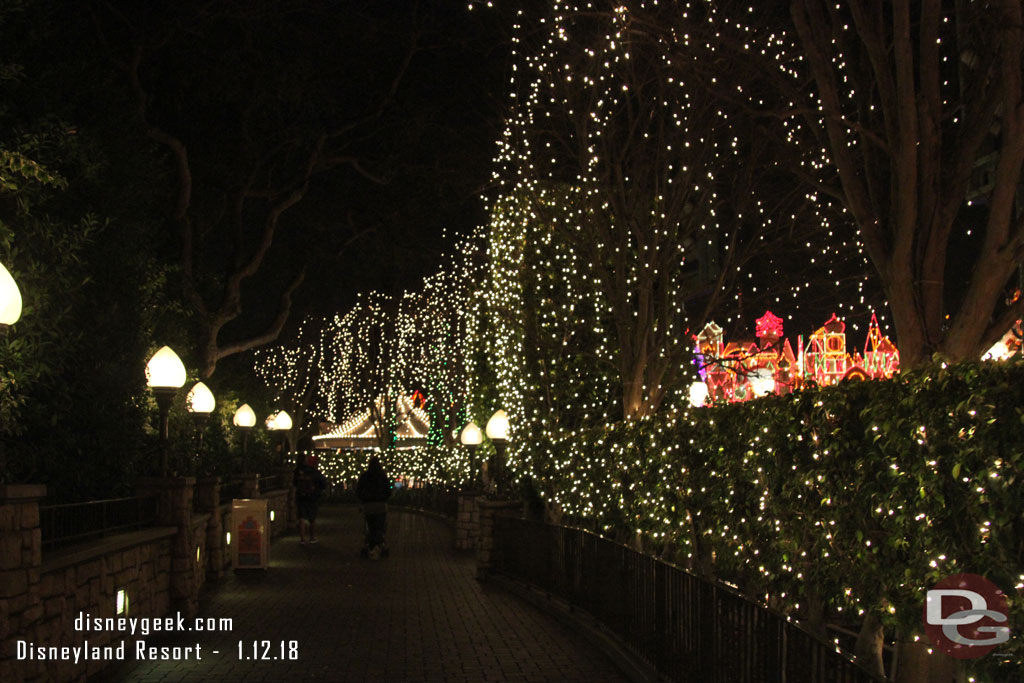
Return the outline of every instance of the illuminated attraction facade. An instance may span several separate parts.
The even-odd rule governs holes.
[[[701,377],[707,388],[706,399],[697,403],[740,402],[770,393],[785,394],[810,384],[829,386],[844,380],[884,379],[892,377],[899,369],[899,353],[894,344],[881,333],[876,316],[872,316],[863,353],[848,351],[845,324],[834,315],[809,337],[806,349],[802,336],[797,337],[797,352],[783,335],[783,320],[769,311],[756,321],[756,340],[725,341],[721,327],[710,321],[695,338],[695,360]],[[703,391],[691,395],[703,396]]]

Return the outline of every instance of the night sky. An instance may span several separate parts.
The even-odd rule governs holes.
[[[359,151],[387,182],[380,185],[343,171],[322,176],[296,213],[296,219],[322,223],[325,230],[342,238],[369,231],[339,254],[324,252],[305,242],[294,255],[311,266],[310,279],[297,299],[296,314],[286,330],[292,330],[304,314],[323,316],[346,310],[357,293],[376,289],[393,294],[418,287],[423,277],[435,271],[457,237],[486,222],[485,199],[491,176],[491,161],[503,123],[509,56],[502,17],[496,12],[467,11],[464,4],[439,0],[419,4],[415,11],[404,3],[377,3],[361,9],[358,23],[375,28],[380,42],[364,53],[361,47],[341,46],[332,58],[345,60],[355,53],[363,64],[351,74],[351,90],[344,99],[365,97],[369,101],[392,80],[415,32],[416,50],[381,121],[359,145]],[[353,11],[342,2],[331,9],[343,16]]]

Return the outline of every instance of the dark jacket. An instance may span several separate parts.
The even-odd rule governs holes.
[[[392,492],[392,482],[383,469],[377,457],[372,458],[368,467],[359,477],[356,488],[356,494],[361,503],[382,502],[387,500]]]
[[[293,480],[296,490],[296,497],[305,500],[315,500],[319,497],[321,492],[326,488],[328,483],[326,477],[314,467],[303,464],[296,468],[293,476]]]

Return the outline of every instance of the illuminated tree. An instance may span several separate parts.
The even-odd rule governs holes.
[[[628,418],[652,414],[686,380],[692,349],[690,333],[732,302],[729,296],[752,260],[799,242],[799,227],[809,218],[805,194],[783,179],[775,143],[754,121],[738,119],[739,108],[707,87],[706,64],[719,61],[714,34],[707,26],[715,10],[702,4],[631,2],[603,12],[555,1],[543,21],[542,43],[516,45],[520,57],[513,82],[514,111],[502,141],[503,204],[495,207],[491,239],[522,260],[508,276],[524,278],[523,297],[531,297],[542,279],[556,278],[551,299],[506,305],[529,316],[549,305],[552,310],[520,325],[524,343],[561,349],[579,359],[586,353],[614,371],[620,413]],[[737,83],[753,76],[738,73]],[[549,369],[535,372],[537,382]]]
[[[411,358],[410,364],[415,386],[423,392],[431,420],[429,442],[435,445],[451,445],[458,443],[457,434],[467,422],[468,401],[473,394],[477,379],[474,375],[473,356],[480,312],[474,300],[482,278],[481,240],[467,239],[460,242],[454,255],[447,259],[439,272],[425,279],[422,290],[411,299],[417,303],[410,310],[415,319],[407,345]]]
[[[361,295],[357,304],[343,316],[337,316],[327,324],[322,335],[322,348],[319,353],[319,390],[325,418],[334,422],[368,410],[382,450],[390,449],[394,444],[398,420],[397,409],[400,397],[407,395],[412,379],[410,363],[409,343],[414,331],[414,317],[408,312],[412,299],[407,295],[397,298],[376,292]]]
[[[988,2],[834,2],[795,0],[790,4],[794,30],[764,39],[788,78],[785,91],[798,118],[788,119],[786,135],[809,152],[802,172],[826,195],[847,209],[889,301],[903,366],[919,365],[937,351],[952,359],[977,359],[1024,314],[1024,298],[1014,298],[1015,274],[1024,256],[1024,219],[1017,207],[1024,150],[1024,105],[1022,93],[1024,33],[1021,4],[1015,0]]]
[[[295,426],[306,429],[307,415],[316,411],[313,404],[319,397],[319,373],[323,328],[311,319],[306,319],[300,326],[296,338],[286,343],[255,350],[254,371],[267,387],[272,388],[274,408],[286,410],[292,418]]]

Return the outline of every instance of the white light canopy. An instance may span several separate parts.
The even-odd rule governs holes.
[[[211,391],[204,383],[200,381],[195,384],[189,392],[186,399],[187,408],[190,412],[200,414],[211,414],[215,407],[215,399]]]
[[[147,386],[154,388],[179,388],[183,386],[186,380],[186,370],[177,354],[167,346],[163,346],[149,361],[146,368]]]
[[[8,270],[0,263],[0,324],[5,325],[12,325],[20,318],[22,310],[22,299],[20,290]]]
[[[237,427],[250,428],[256,425],[256,417],[254,412],[248,404],[244,404],[238,408],[233,417],[233,424]]]
[[[483,439],[483,434],[475,422],[470,421],[463,429],[459,437],[462,444],[468,446],[476,446],[481,444]]]
[[[486,434],[489,439],[503,441],[508,439],[509,425],[508,419],[504,410],[498,410],[490,418],[486,426]]]

